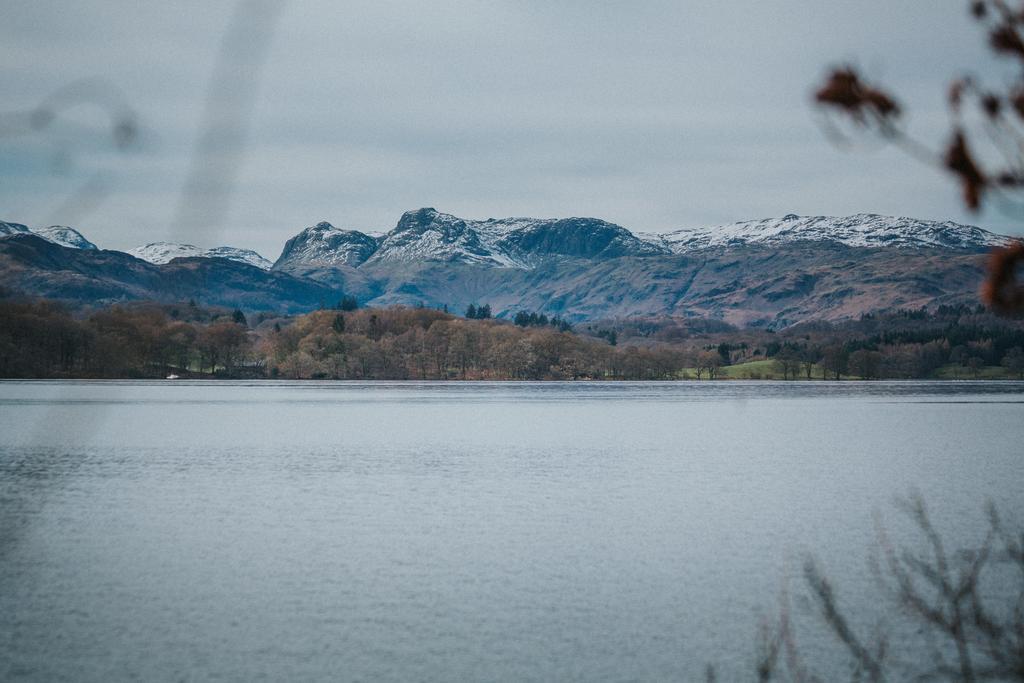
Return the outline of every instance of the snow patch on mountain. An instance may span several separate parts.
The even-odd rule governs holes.
[[[270,270],[272,263],[253,250],[224,246],[205,249],[189,244],[162,242],[154,242],[130,250],[126,253],[153,264],[165,264],[176,258],[191,257],[222,258],[254,266],[263,270]]]
[[[376,263],[390,261],[406,262],[428,260],[497,266],[509,266],[513,264],[501,254],[488,247],[481,238],[480,233],[473,229],[472,222],[428,208],[404,213],[396,226],[381,239],[379,248],[370,260]]]
[[[310,265],[343,265],[356,268],[365,263],[436,261],[491,267],[530,269],[549,259],[600,259],[681,254],[710,248],[757,244],[779,245],[798,242],[825,242],[857,247],[933,248],[980,251],[1007,242],[1008,238],[974,227],[961,224],[862,214],[845,217],[799,216],[795,215],[709,227],[690,228],[662,234],[635,234],[616,224],[594,218],[538,219],[519,217],[470,221],[429,207],[404,213],[395,228],[383,235],[373,236],[354,230],[340,230],[323,221],[290,239],[275,267]]]
[[[940,248],[964,250],[981,250],[1006,244],[1009,238],[972,226],[963,225],[950,221],[941,222],[870,214],[858,214],[846,217],[800,216],[789,214],[781,218],[746,221],[727,225],[683,229],[667,233],[642,235],[651,243],[661,245],[676,253],[685,253],[709,248],[753,244],[778,244],[807,241],[833,242],[852,247]]]
[[[642,256],[669,253],[668,249],[642,240],[620,226],[593,218],[537,219],[518,217],[501,219],[467,220],[429,208],[404,213],[396,227],[381,239],[379,248],[369,261],[375,263],[394,261],[403,262],[429,260],[524,269],[532,268],[541,260],[553,258],[601,259],[622,256]]]
[[[33,234],[53,243],[70,248],[89,250],[98,250],[97,246],[91,242],[75,229],[65,226],[56,225],[34,230],[29,229],[26,225],[16,223],[0,222],[0,237],[5,236],[23,234]]]
[[[591,259],[603,259],[630,256],[651,256],[669,253],[666,248],[642,240],[621,226],[595,218],[579,218],[533,220],[527,219],[513,219],[511,229],[507,230],[497,243],[499,248],[521,263],[529,263],[537,259],[560,257]]]
[[[22,224],[5,222],[0,221],[0,236],[5,236],[19,234],[27,234],[31,232],[28,227]]]
[[[78,231],[67,226],[54,225],[44,228],[33,230],[34,233],[54,243],[71,248],[89,250],[98,250],[97,246],[86,238]]]
[[[281,255],[274,266],[278,268],[297,265],[341,265],[355,267],[366,261],[377,250],[379,238],[357,231],[340,229],[327,222],[321,222],[306,229],[287,241]]]

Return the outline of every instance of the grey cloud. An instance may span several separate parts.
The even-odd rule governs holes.
[[[229,242],[275,256],[285,238],[322,218],[349,227],[386,230],[407,209],[428,205],[471,217],[596,215],[636,229],[655,230],[783,214],[876,212],[960,220],[1007,232],[1016,230],[1015,221],[992,212],[978,217],[964,214],[950,180],[890,150],[843,152],[826,142],[807,103],[810,86],[836,60],[852,60],[904,93],[920,136],[934,139],[945,131],[944,82],[967,67],[999,75],[1004,66],[991,62],[963,3],[783,0],[769,3],[521,1],[495,2],[290,2],[276,28],[228,214],[211,231],[173,219],[195,143],[219,42],[234,4],[195,2],[153,4],[84,0],[73,3],[12,2],[0,33],[7,55],[0,79],[7,109],[31,108],[49,92],[76,78],[103,75],[123,90],[145,125],[141,147],[123,156],[84,141],[69,174],[52,176],[45,161],[54,143],[43,136],[0,140],[0,218],[33,224],[50,218],[64,198],[99,169],[111,176],[111,193],[77,225],[102,247],[127,248],[152,239],[178,239],[204,245]]]

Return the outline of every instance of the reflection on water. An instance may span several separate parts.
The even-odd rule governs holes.
[[[876,591],[864,557],[873,539],[872,513],[915,486],[932,502],[936,524],[951,538],[972,542],[984,531],[983,501],[991,498],[1010,518],[1022,519],[1024,385],[1016,383],[397,383],[3,382],[0,394],[0,678],[83,680],[212,678],[250,679],[692,679],[712,660],[725,680],[752,662],[758,612],[775,610],[778,591],[811,550],[840,586],[852,611],[870,619]],[[811,657],[827,664],[830,649],[809,635],[803,642]]]

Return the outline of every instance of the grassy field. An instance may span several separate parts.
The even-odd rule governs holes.
[[[774,361],[766,359],[720,367],[718,373],[718,379],[782,379],[781,373],[776,373]],[[683,378],[697,379],[697,371],[693,368],[687,368],[683,370]],[[708,379],[705,371],[702,375],[702,379]],[[820,371],[816,374],[820,377]]]
[[[720,369],[722,376],[731,379],[782,379],[781,373],[776,374],[775,361],[766,359],[727,366]]]

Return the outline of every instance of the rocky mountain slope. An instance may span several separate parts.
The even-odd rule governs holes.
[[[254,253],[230,247],[204,251],[188,245],[157,243],[127,253],[73,249],[46,242],[18,224],[0,224],[0,288],[82,302],[123,298],[192,298],[210,303],[244,302],[249,308],[298,310],[336,301],[342,293],[355,295],[362,304],[446,306],[458,312],[470,303],[489,303],[497,315],[511,315],[520,310],[547,312],[574,321],[601,318],[666,315],[711,317],[742,325],[780,327],[810,319],[843,319],[889,309],[976,302],[987,249],[1008,239],[972,226],[865,214],[841,218],[789,216],[717,227],[687,229],[660,235],[637,235],[620,226],[593,218],[467,220],[428,208],[405,213],[393,229],[382,235],[339,229],[323,221],[290,238],[269,273],[266,261]]]
[[[600,260],[619,257],[682,254],[714,248],[756,244],[784,245],[800,242],[827,242],[851,247],[938,248],[961,250],[982,250],[1005,243],[1006,238],[975,227],[960,224],[862,214],[846,217],[802,217],[791,214],[784,217],[712,227],[684,229],[662,234],[633,233],[618,225],[594,218],[543,219],[513,218],[472,221],[427,208],[404,213],[395,228],[378,238],[355,230],[341,230],[325,222],[306,229],[288,241],[275,267],[342,265],[359,268],[363,263],[437,261],[496,267],[531,268],[552,257]]]
[[[363,264],[410,263],[421,261],[437,261],[503,268],[531,268],[544,258],[561,257],[599,260],[623,256],[642,256],[672,253],[667,247],[639,238],[620,226],[593,218],[541,219],[513,218],[476,221],[463,219],[428,208],[404,213],[395,228],[379,238],[355,230],[340,230],[325,222],[306,229],[287,242],[281,256],[275,264],[277,269],[304,266],[342,265],[358,267]]]
[[[786,217],[708,228],[687,229],[661,235],[635,235],[622,227],[593,218],[545,220],[517,218],[470,221],[427,208],[404,214],[394,229],[380,237],[321,224],[305,230],[288,242],[274,269],[327,283],[373,304],[447,304],[457,311],[472,302],[489,302],[500,315],[520,310],[538,310],[575,320],[636,315],[682,315],[715,317],[743,325],[781,326],[809,318],[842,319],[877,310],[974,301],[983,278],[984,252],[1008,239],[969,225],[862,214],[848,217]]]
[[[338,229],[326,222],[321,222],[305,229],[287,241],[280,257],[274,265],[278,269],[308,266],[333,266],[337,265],[356,267],[365,262],[378,249],[378,242],[376,238],[358,231]]]

